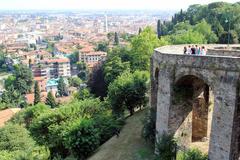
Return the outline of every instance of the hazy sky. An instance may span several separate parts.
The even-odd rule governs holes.
[[[191,4],[205,4],[217,1],[215,0],[0,0],[0,9],[9,10],[9,9],[13,10],[20,9],[18,10],[25,9],[48,9],[46,10],[53,9],[107,9],[152,9],[167,10],[172,9],[170,10],[181,9],[181,8],[185,9]],[[235,2],[240,1],[240,0],[223,0],[226,2]]]

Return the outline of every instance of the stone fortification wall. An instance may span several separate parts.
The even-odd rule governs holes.
[[[167,46],[155,50],[151,60],[151,77],[152,87],[151,104],[153,107],[157,107],[157,115],[156,128],[158,134],[163,134],[164,132],[171,133],[171,110],[173,98],[173,87],[180,78],[190,75],[196,77],[204,81],[212,90],[214,97],[214,103],[211,127],[209,145],[209,150],[208,152],[210,160],[235,160],[239,155],[239,150],[235,148],[237,147],[236,141],[238,142],[239,133],[235,132],[236,123],[233,122],[239,114],[236,113],[238,109],[239,89],[240,61],[239,57],[213,55],[202,56],[184,55],[179,53],[179,46]],[[186,114],[190,114],[189,110]]]

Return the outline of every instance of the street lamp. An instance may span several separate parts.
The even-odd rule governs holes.
[[[228,46],[229,48],[230,38],[230,20],[226,19],[225,22],[226,23],[228,23]]]

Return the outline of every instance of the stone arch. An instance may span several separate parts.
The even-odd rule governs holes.
[[[198,78],[202,80],[207,84],[208,84],[213,91],[214,91],[214,82],[209,78],[204,75],[200,72],[192,70],[189,72],[182,72],[178,74],[175,75],[175,78],[174,83],[178,82],[182,77],[189,76],[193,76]]]
[[[175,135],[180,141],[180,145],[186,146],[190,146],[196,144],[195,142],[203,142],[203,146],[204,144],[206,149],[207,148],[205,152],[207,153],[209,145],[210,134],[211,128],[211,121],[213,109],[213,105],[210,112],[209,106],[214,104],[214,98],[210,100],[210,94],[213,98],[213,93],[209,84],[203,79],[198,76],[190,74],[183,74],[177,76],[175,81],[173,83],[172,96],[171,94],[172,100],[171,105],[169,111],[169,128],[171,133]]]

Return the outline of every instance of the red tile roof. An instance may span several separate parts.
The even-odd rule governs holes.
[[[5,121],[6,122],[12,118],[15,114],[16,113],[22,109],[18,108],[10,108],[12,109],[8,109],[0,111],[0,127],[4,126],[5,125]]]

